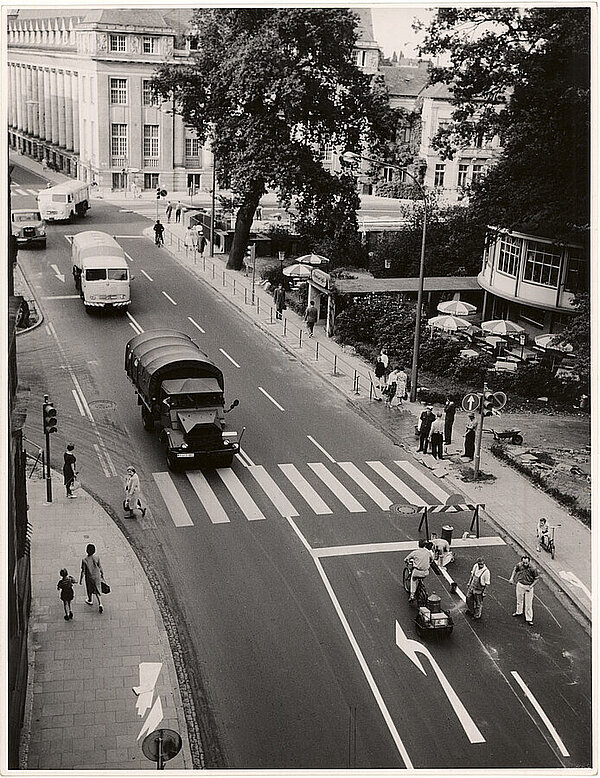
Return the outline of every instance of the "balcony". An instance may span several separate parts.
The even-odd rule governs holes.
[[[144,158],[143,163],[144,168],[157,168],[161,165],[159,165],[159,161],[160,161],[158,157],[154,158]]]
[[[128,157],[116,157],[112,156],[111,159],[111,167],[116,168],[122,169],[128,167]]]

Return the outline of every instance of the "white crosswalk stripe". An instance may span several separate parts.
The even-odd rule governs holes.
[[[411,489],[397,476],[382,463],[377,461],[370,461],[366,464],[376,472],[412,505],[424,505],[428,503]]]
[[[392,502],[380,489],[351,462],[340,462],[339,465],[354,482],[363,489],[363,491],[383,510],[388,510]]]
[[[217,472],[226,487],[244,513],[247,519],[251,521],[265,519],[265,517],[237,476],[231,468],[217,468]]]
[[[267,472],[263,466],[253,466],[248,468],[249,471],[271,501],[282,517],[296,517],[300,515],[273,479]]]
[[[332,510],[328,506],[293,464],[279,464],[279,467],[299,493],[317,515],[321,515],[332,514]]]
[[[204,474],[200,471],[188,471],[186,474],[191,485],[206,511],[212,523],[216,524],[221,523],[228,523],[230,519],[210,486]]]
[[[406,461],[394,460],[394,463],[402,470],[426,489],[431,494],[443,504],[445,504],[449,494],[436,483],[411,463]]]
[[[327,468],[323,463],[308,463],[308,465],[313,471],[333,493],[345,506],[349,512],[366,512],[366,510],[352,495],[346,488]]]
[[[154,473],[153,476],[169,512],[176,527],[189,526],[193,526],[193,522],[173,482],[169,473]]]

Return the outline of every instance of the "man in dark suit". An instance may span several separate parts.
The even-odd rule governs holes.
[[[449,445],[451,442],[452,430],[456,409],[455,403],[450,398],[446,398],[446,401],[444,409],[444,441],[445,445]]]
[[[419,447],[416,451],[427,453],[428,445],[428,440],[432,424],[436,417],[433,411],[433,406],[429,405],[420,415],[419,442]]]

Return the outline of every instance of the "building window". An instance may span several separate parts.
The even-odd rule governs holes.
[[[468,168],[469,168],[468,164],[461,163],[459,164],[458,173],[457,183],[458,187],[466,188],[467,184]]]
[[[159,173],[144,173],[144,190],[152,190],[158,188],[159,184]]]
[[[142,97],[143,105],[149,106],[153,105],[157,105],[158,102],[155,96],[153,95],[151,87],[151,81],[147,79],[143,79],[142,84]]]
[[[528,243],[526,253],[526,259],[523,280],[543,285],[556,288],[558,284],[561,257],[556,248],[548,244],[533,241]]]
[[[331,163],[333,158],[333,147],[329,144],[325,144],[322,148],[321,161],[324,163]]]
[[[109,42],[111,52],[126,52],[126,36],[121,34],[111,34],[109,37],[110,44]]]
[[[143,132],[143,156],[146,158],[159,156],[159,125],[144,125]]]
[[[195,138],[185,138],[185,157],[200,157],[200,143],[199,139]]]
[[[520,306],[519,313],[519,318],[528,322],[539,328],[544,328],[546,315],[544,310],[528,306]]]
[[[158,38],[153,36],[143,36],[143,52],[153,54],[158,53]]]
[[[389,183],[393,182],[394,179],[395,169],[391,167],[382,167],[382,177],[384,182]]]
[[[434,179],[434,187],[443,187],[444,185],[445,168],[445,164],[436,164],[435,168]]]
[[[473,164],[472,179],[472,184],[476,184],[482,177],[484,172],[484,164]]]
[[[110,78],[110,104],[127,104],[127,79],[121,78]]]
[[[397,133],[397,143],[409,143],[410,141],[411,130],[410,125],[405,125],[398,128]]]
[[[111,155],[114,157],[127,157],[127,124],[111,124]]]
[[[574,293],[585,292],[589,288],[588,267],[588,262],[577,249],[570,249],[564,286],[565,290]]]
[[[508,236],[504,236],[501,241],[498,263],[498,271],[512,277],[516,277],[518,273],[520,253],[522,244],[520,239],[515,238]]]
[[[365,67],[366,63],[366,51],[362,50],[354,50],[354,62],[357,67]]]

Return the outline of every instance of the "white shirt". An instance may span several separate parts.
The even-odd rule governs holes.
[[[476,562],[471,571],[471,577],[478,578],[480,582],[481,586],[486,586],[490,585],[491,579],[489,569],[484,565],[481,569]]]
[[[383,352],[381,352],[379,356],[379,360],[383,363],[384,367],[387,369],[389,363],[389,359],[388,355]]]

